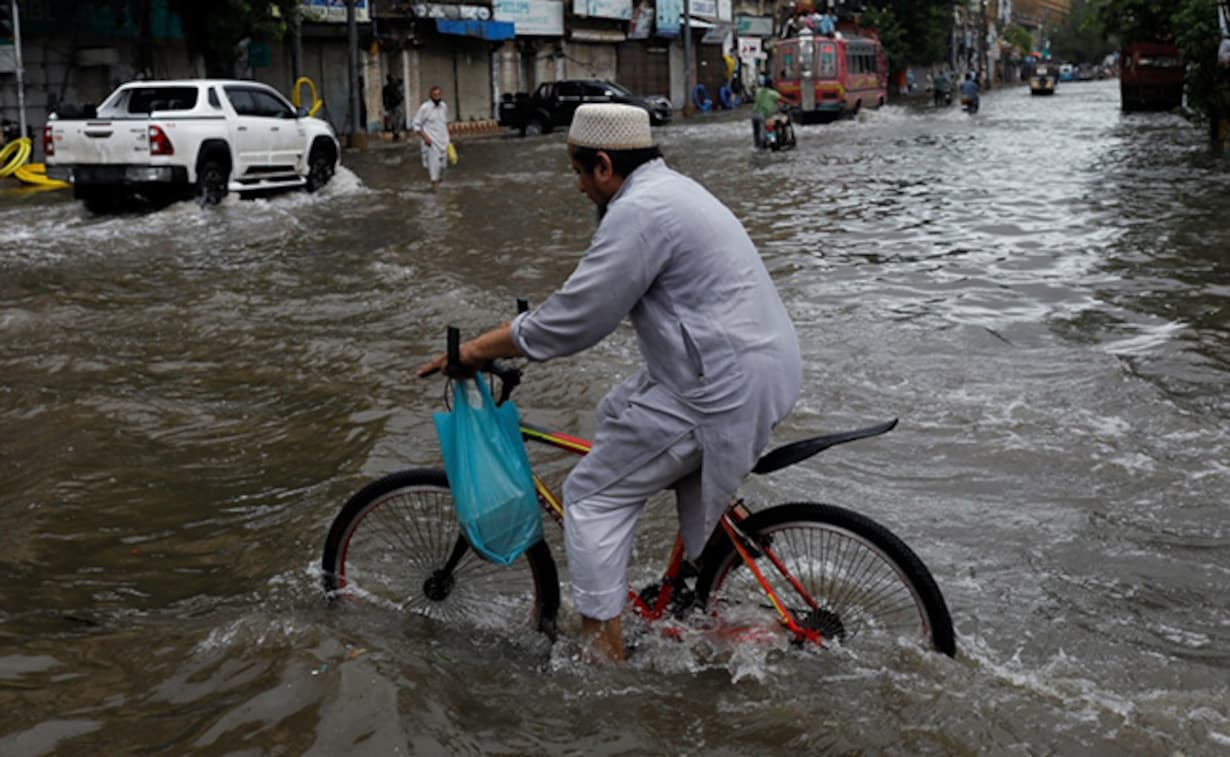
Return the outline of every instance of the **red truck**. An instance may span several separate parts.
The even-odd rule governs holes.
[[[1179,49],[1174,44],[1158,42],[1136,42],[1128,45],[1121,51],[1120,71],[1121,106],[1123,111],[1164,111],[1182,106],[1185,70]]]

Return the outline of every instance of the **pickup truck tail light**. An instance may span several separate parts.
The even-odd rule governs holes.
[[[150,126],[148,132],[150,155],[174,155],[174,149],[170,140],[160,126]]]
[[[55,147],[53,135],[53,128],[50,124],[43,127],[42,141],[44,154],[46,156],[54,156],[55,152]]]

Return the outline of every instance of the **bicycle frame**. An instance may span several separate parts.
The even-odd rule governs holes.
[[[763,554],[784,580],[811,609],[820,607],[768,545],[755,544],[739,530],[739,524],[749,515],[736,498],[719,521],[723,531],[761,587],[779,617],[779,621],[798,639],[820,644],[824,640],[818,631],[801,626],[755,561],[755,553]],[[636,614],[650,621],[661,619],[669,611],[676,592],[685,587],[682,576],[684,570],[685,556],[682,536],[677,533],[666,568],[655,595],[648,600],[629,585],[628,600]],[[583,456],[591,450],[592,442],[567,434],[553,431],[522,421],[520,429],[524,439]],[[562,529],[564,522],[564,506],[562,500],[534,473],[533,478],[540,503]]]

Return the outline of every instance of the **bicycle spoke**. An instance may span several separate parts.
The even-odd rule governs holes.
[[[346,594],[387,607],[444,621],[510,630],[539,625],[539,617],[551,622],[558,607],[557,575],[547,547],[541,542],[510,566],[500,566],[487,561],[467,547],[455,557],[460,531],[443,473],[407,471],[378,481],[354,496],[337,518],[327,543],[323,563],[327,590],[343,586]],[[448,574],[442,573],[453,556],[457,560]]]
[[[924,567],[911,555],[907,572],[876,541],[881,541],[892,549],[909,552],[893,535],[861,516],[831,506],[799,504],[785,506],[752,516],[745,525],[761,549],[756,564],[788,606],[796,623],[846,645],[866,633],[894,637],[922,636],[934,644],[923,596],[912,585],[917,573],[930,589],[926,601],[935,604],[946,628],[942,649],[951,653],[951,632],[946,609]],[[779,622],[765,591],[732,549],[706,578],[707,605],[720,621],[743,623],[758,616],[763,624]],[[871,537],[833,523],[829,519],[850,522],[871,533]]]

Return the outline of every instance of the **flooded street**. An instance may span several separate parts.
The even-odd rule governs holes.
[[[794,318],[804,350],[805,391],[776,443],[901,417],[892,434],[839,448],[745,487],[750,503],[819,500],[852,507],[889,527],[920,554],[946,595],[957,633],[956,659],[903,646],[887,664],[850,655],[646,638],[627,666],[594,669],[576,660],[571,609],[564,608],[565,639],[553,648],[371,607],[329,608],[319,591],[319,553],[336,510],[362,484],[399,468],[440,465],[430,414],[442,407],[443,382],[413,378],[413,368],[443,348],[446,324],[472,334],[510,317],[517,295],[538,303],[568,276],[596,224],[592,206],[576,189],[560,136],[466,141],[440,192],[431,194],[416,149],[391,144],[343,156],[343,170],[323,192],[96,218],[61,193],[0,192],[0,705],[0,754],[824,754],[1218,754],[1230,749],[1230,208],[1230,169],[1209,159],[1202,132],[1173,115],[1122,116],[1115,81],[1065,84],[1053,98],[1031,98],[1024,87],[986,94],[979,115],[894,105],[836,125],[799,127],[799,148],[780,155],[754,154],[745,118],[686,118],[656,132],[670,164],[704,183],[746,223]],[[586,436],[601,394],[638,365],[635,339],[626,327],[590,352],[528,369],[516,399],[527,419]],[[674,508],[661,501],[642,519],[633,574],[647,581],[662,569],[674,534]]]

